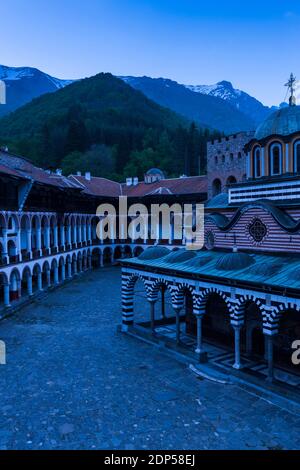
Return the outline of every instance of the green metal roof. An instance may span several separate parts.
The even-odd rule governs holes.
[[[176,271],[181,277],[185,273],[190,275],[194,274],[198,276],[202,274],[205,277],[219,278],[254,283],[262,285],[294,289],[300,289],[300,258],[292,256],[288,256],[261,254],[255,253],[247,255],[252,261],[248,266],[241,268],[237,268],[238,263],[234,266],[228,262],[228,270],[224,269],[224,262],[221,269],[217,265],[224,256],[232,255],[232,253],[216,251],[192,251],[197,255],[183,262],[168,261],[168,255],[154,260],[148,260],[137,258],[133,258],[122,260],[126,264],[136,268],[157,269],[169,270],[172,276]],[[183,249],[179,252],[183,252],[186,249]]]
[[[255,134],[255,139],[260,140],[272,135],[277,135],[286,136],[294,133],[300,131],[300,106],[287,106],[289,107],[282,108],[269,115],[265,121],[258,127]]]

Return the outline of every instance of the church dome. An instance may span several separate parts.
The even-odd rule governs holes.
[[[223,255],[219,258],[216,264],[217,269],[227,271],[238,270],[243,269],[251,265],[255,262],[254,260],[249,254],[240,252],[234,252]]]
[[[170,252],[168,248],[161,246],[154,246],[148,248],[142,253],[138,256],[138,259],[145,260],[152,260],[161,258],[169,254]]]
[[[287,106],[276,111],[271,114],[261,123],[257,129],[254,137],[258,140],[260,140],[272,135],[277,135],[286,136],[294,133],[300,131],[300,106]]]
[[[196,253],[194,251],[183,249],[178,250],[172,252],[163,260],[169,263],[179,263],[187,261],[195,257],[196,257]]]

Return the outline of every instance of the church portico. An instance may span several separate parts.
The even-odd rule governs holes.
[[[148,328],[152,335],[161,336],[165,329],[170,340],[170,333],[176,345],[185,346],[190,350],[193,343],[194,358],[203,361],[207,357],[206,344],[212,344],[232,353],[232,367],[238,370],[247,368],[250,363],[255,364],[262,363],[268,366],[267,380],[272,381],[274,376],[274,366],[290,373],[297,373],[298,369],[294,367],[291,360],[292,352],[292,338],[296,339],[297,318],[300,313],[300,298],[289,295],[287,286],[274,286],[269,281],[265,285],[261,282],[256,284],[252,276],[251,288],[247,272],[253,265],[230,270],[229,265],[225,277],[220,271],[220,259],[224,262],[223,257],[227,259],[228,253],[211,253],[209,262],[205,262],[207,252],[198,252],[191,266],[186,262],[170,266],[165,255],[155,259],[155,247],[145,251],[151,251],[151,261],[139,258],[123,260],[122,279],[122,302],[123,306],[122,321],[124,332],[135,327],[135,314],[134,307],[135,283],[138,281],[144,285],[145,297],[149,304],[149,316],[136,325]],[[162,284],[169,293],[173,315],[163,318],[156,306]],[[285,328],[290,331],[291,344],[285,343],[285,354],[281,354],[283,345],[280,339],[280,332],[292,306],[295,315]],[[261,255],[253,255],[253,264],[261,260]],[[265,263],[275,261],[264,254]],[[219,275],[215,277],[211,273],[219,268]],[[197,258],[199,268],[195,268]],[[285,280],[288,285],[288,272]],[[286,333],[281,333],[283,337],[287,338]],[[205,264],[201,267],[201,258]]]

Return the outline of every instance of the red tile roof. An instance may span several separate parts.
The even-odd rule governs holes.
[[[2,151],[0,151],[0,173],[28,179],[38,183],[54,186],[64,189],[69,188],[76,189],[88,195],[99,196],[117,197],[124,195],[131,197],[141,197],[149,195],[167,195],[205,193],[207,192],[207,176],[202,176],[186,177],[169,179],[165,179],[152,183],[141,182],[136,185],[127,186],[125,182],[121,184],[105,178],[99,177],[92,177],[88,179],[84,176],[71,175],[68,177],[52,173],[37,167],[25,158]]]
[[[182,194],[205,193],[207,192],[207,176],[195,176],[193,177],[187,177],[168,179],[164,179],[153,183],[149,183],[141,182],[134,186],[126,186],[126,184],[122,185],[123,190],[123,194],[129,197],[140,197],[148,195],[161,194]]]
[[[55,186],[62,188],[69,188],[82,189],[79,185],[65,177],[55,174],[47,172],[47,171],[37,167],[28,160],[22,157],[5,152],[1,151],[0,154],[0,172],[5,174],[12,175],[18,177],[32,180],[35,182],[48,185]]]
[[[1,174],[5,174],[11,176],[19,177],[20,178],[24,178],[24,176],[19,172],[15,170],[10,168],[7,166],[0,163],[0,172]]]
[[[121,185],[118,183],[108,179],[100,177],[93,177],[89,180],[85,178],[85,176],[70,175],[68,179],[75,182],[80,185],[84,193],[96,196],[106,196],[117,197],[122,194]]]
[[[148,195],[169,195],[182,194],[205,193],[207,192],[207,180],[206,176],[187,177],[170,179],[165,179],[152,183],[147,183],[141,182],[136,185],[127,186],[125,183],[120,184],[105,178],[97,177],[92,177],[89,181],[83,176],[79,176],[71,175],[69,178],[81,184],[85,193],[97,196],[106,196],[117,197],[123,195],[130,197],[142,197]]]

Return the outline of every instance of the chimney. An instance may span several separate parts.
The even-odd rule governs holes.
[[[134,186],[138,185],[139,182],[138,177],[134,177],[133,180],[133,184]]]
[[[86,172],[85,174],[85,178],[87,181],[91,181],[91,173],[90,172]]]
[[[127,178],[126,179],[126,186],[131,186],[133,182],[131,177]]]
[[[56,175],[61,176],[62,176],[62,170],[60,169],[56,169],[56,173],[55,171]]]
[[[81,176],[81,171],[77,171],[77,176]]]

